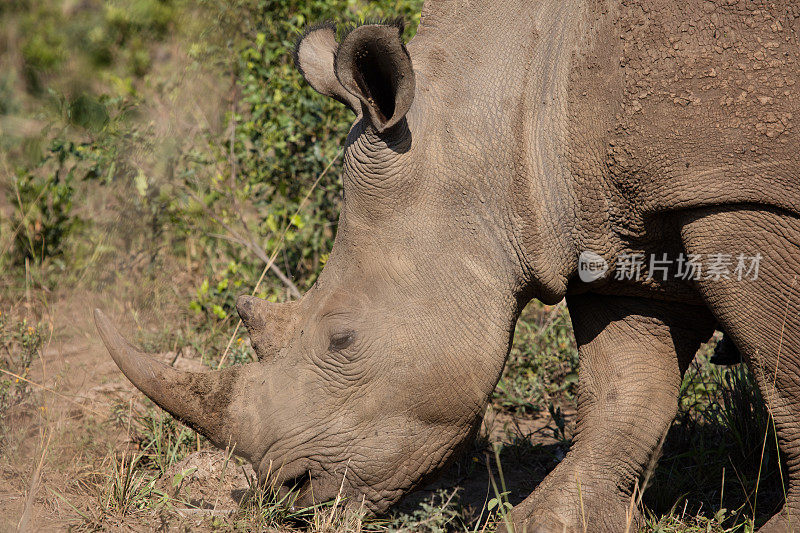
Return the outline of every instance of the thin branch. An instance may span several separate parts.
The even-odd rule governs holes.
[[[73,404],[98,416],[103,416],[102,414],[90,408],[75,401],[71,398],[41,384],[32,381],[15,373],[0,368],[0,372],[4,373],[27,383],[59,397]]]
[[[286,234],[290,226],[290,221],[283,229],[275,249],[267,264],[263,270],[252,292],[252,296],[257,292],[267,272],[273,264],[284,242]],[[304,208],[312,193],[325,175],[342,154],[344,150],[343,147],[330,161],[325,168],[316,179],[308,191],[295,212],[295,217]],[[231,336],[218,365],[217,369],[221,369],[231,345],[242,323],[241,319],[238,320],[236,328]],[[293,217],[288,220],[291,221]]]
[[[204,202],[197,197],[191,190],[187,189],[188,194],[201,205],[206,214],[222,226],[230,235],[232,240],[244,246],[252,252],[258,258],[265,263],[270,263],[269,255],[265,251],[250,235],[246,238],[214,214],[212,210],[206,206]],[[296,285],[273,263],[269,265],[269,269],[288,289],[293,297],[298,299],[302,296]]]

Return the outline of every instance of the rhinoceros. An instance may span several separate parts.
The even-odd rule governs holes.
[[[365,23],[340,36],[331,23],[312,27],[297,44],[295,63],[313,89],[344,104],[357,114],[344,148],[342,209],[333,251],[315,285],[299,300],[278,304],[243,295],[236,304],[259,360],[214,372],[189,374],[159,363],[127,343],[100,311],[95,320],[109,352],[126,377],[157,404],[219,445],[252,462],[262,479],[300,487],[299,504],[326,500],[340,493],[380,513],[441,470],[473,437],[505,363],[518,314],[532,298],[551,304],[566,298],[580,354],[579,396],[574,443],[566,456],[527,499],[509,513],[516,531],[625,531],[633,489],[675,415],[681,378],[699,347],[717,328],[726,331],[755,375],[774,419],[789,478],[785,506],[760,531],[783,532],[800,528],[800,150],[799,125],[800,4],[792,0],[592,0],[428,0],[416,36],[404,45],[401,24],[391,21]]]

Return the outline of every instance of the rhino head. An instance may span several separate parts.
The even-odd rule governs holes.
[[[514,184],[495,179],[510,163],[488,164],[482,146],[453,146],[454,128],[472,128],[467,138],[493,135],[480,124],[464,124],[467,112],[458,92],[442,83],[443,71],[430,56],[413,63],[414,42],[405,47],[397,22],[357,26],[338,42],[334,26],[324,24],[305,33],[296,48],[296,63],[306,80],[320,93],[341,101],[358,115],[345,142],[343,176],[344,199],[333,250],[317,282],[300,300],[276,304],[248,296],[239,297],[237,308],[251,339],[258,361],[208,373],[182,372],[158,362],[127,344],[101,312],[96,311],[97,327],[112,357],[130,381],[157,404],[222,447],[228,447],[253,464],[262,481],[300,487],[299,505],[330,499],[340,492],[379,513],[440,470],[475,434],[489,398],[501,374],[520,309],[533,296],[556,301],[562,296],[531,275],[530,264],[519,238],[520,215],[509,198]]]

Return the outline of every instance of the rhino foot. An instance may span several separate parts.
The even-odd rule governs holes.
[[[637,531],[640,523],[641,516],[637,509],[631,507],[630,497],[612,489],[602,490],[598,487],[591,487],[582,494],[570,491],[568,487],[561,487],[560,490],[535,492],[527,499],[513,508],[508,517],[509,524],[503,524],[498,528],[497,532],[532,533],[617,533],[625,531]]]
[[[508,525],[502,524],[497,528],[496,533],[572,533],[573,529],[568,527],[564,522],[554,517],[543,516],[531,517],[514,517],[515,513],[512,511]]]
[[[758,533],[800,533],[800,516],[796,515],[787,516],[786,507],[784,507],[781,511],[772,517],[768,522],[758,529]]]

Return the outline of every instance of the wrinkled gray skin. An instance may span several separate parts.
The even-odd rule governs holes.
[[[331,27],[315,27],[299,44],[296,60],[307,81],[319,91],[350,106],[358,116],[345,144],[344,202],[332,255],[316,285],[299,301],[277,305],[243,296],[237,305],[260,361],[215,373],[189,375],[159,364],[129,346],[98,311],[98,327],[116,362],[134,384],[165,409],[252,462],[262,478],[303,485],[301,503],[331,499],[339,490],[379,513],[440,469],[473,435],[503,366],[519,311],[532,297],[553,304],[566,296],[580,351],[580,391],[575,443],[566,458],[511,515],[518,531],[624,531],[631,492],[675,414],[680,380],[698,347],[717,326],[726,330],[754,372],[775,418],[789,479],[786,506],[761,531],[798,531],[800,512],[800,189],[798,76],[800,9],[793,1],[615,1],[497,1],[444,0],[426,2],[418,34],[405,48],[393,24],[364,25],[337,42]],[[762,255],[758,280],[616,280],[613,272],[589,284],[577,277],[579,253],[592,250],[612,265],[620,253]]]

